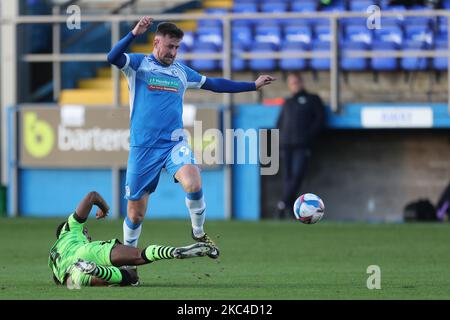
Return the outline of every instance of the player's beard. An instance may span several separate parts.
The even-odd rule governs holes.
[[[163,60],[162,58],[163,62],[167,65],[171,65],[174,62],[175,58],[176,57],[171,57],[165,56]]]

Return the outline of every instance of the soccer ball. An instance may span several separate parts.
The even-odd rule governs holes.
[[[321,220],[323,216],[325,207],[323,202],[321,198],[314,194],[310,193],[306,193],[297,198],[294,204],[293,210],[295,216],[297,220],[305,224],[313,224]]]

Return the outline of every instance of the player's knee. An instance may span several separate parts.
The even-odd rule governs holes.
[[[186,179],[183,184],[183,185],[185,192],[190,193],[192,193],[200,191],[202,189],[201,180],[199,179],[193,178],[189,178],[191,179]]]
[[[128,219],[134,224],[140,224],[144,219],[144,214],[143,212],[135,211],[128,211]]]
[[[195,182],[189,182],[186,186],[186,192],[191,193],[197,192],[201,190],[201,183],[199,182],[193,181]]]
[[[128,205],[127,212],[128,218],[132,223],[137,224],[142,222],[144,218],[146,212],[146,208],[145,206],[138,203],[129,203]]]

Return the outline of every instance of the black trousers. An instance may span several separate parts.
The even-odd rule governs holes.
[[[311,156],[311,152],[309,148],[296,147],[286,148],[286,147],[281,149],[283,158],[282,163],[283,167],[282,169],[283,191],[282,201],[286,204],[285,216],[286,215],[286,211],[291,212],[295,201],[298,196],[301,196],[298,193],[302,185],[303,180],[306,173],[308,160]]]

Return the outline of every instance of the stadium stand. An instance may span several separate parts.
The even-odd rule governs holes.
[[[191,62],[191,66],[196,70],[201,71],[211,71],[216,70],[221,67],[221,63],[217,60],[207,59],[196,59]],[[203,54],[214,53],[219,52],[218,46],[212,42],[198,42],[195,46],[191,53],[198,54]]]
[[[252,70],[259,71],[268,71],[275,70],[277,66],[276,60],[272,58],[254,58],[249,61],[249,65]],[[257,42],[250,48],[249,52],[254,53],[261,53],[276,52],[276,44],[269,42]]]
[[[281,70],[290,71],[303,70],[307,68],[308,64],[307,59],[299,58],[281,58],[279,62],[279,66]],[[285,41],[282,45],[280,49],[281,52],[287,52],[285,53],[294,52],[308,51],[308,44],[304,42],[291,42]]]
[[[398,58],[392,57],[373,57],[371,60],[371,68],[375,71],[392,71],[398,69]],[[399,45],[394,42],[389,41],[375,40],[372,45],[376,50],[383,51],[387,51],[398,50]]]
[[[331,62],[330,58],[323,58],[315,57],[311,59],[311,68],[316,71],[318,71],[329,70]],[[322,52],[327,51],[329,51],[331,46],[329,41],[314,41],[312,45],[312,51]]]
[[[395,17],[381,17],[382,28],[373,30],[366,28],[366,18],[344,18],[340,20],[338,32],[340,56],[339,64],[343,71],[394,71],[403,70],[407,72],[432,69],[439,71],[447,70],[447,59],[442,57],[430,58],[402,57],[403,58],[387,57],[357,58],[347,56],[351,50],[373,50],[377,51],[408,50],[445,50],[447,45],[448,29],[446,19],[420,16],[406,18],[401,14]],[[278,53],[330,51],[331,27],[328,19],[312,17],[305,19],[271,19],[259,24],[255,19],[237,19],[232,22],[232,71],[308,70],[321,71],[330,70],[330,59],[322,57],[304,58],[286,57],[282,55],[280,59],[268,58],[260,58],[247,60],[240,57],[240,53],[274,52]],[[316,12],[314,11],[337,12],[351,11],[358,12],[366,11],[370,5],[378,5],[382,10],[404,12],[408,10],[418,11],[428,9],[424,6],[414,6],[410,8],[397,5],[390,5],[388,1],[355,0],[351,1],[337,0],[327,6],[321,5],[319,0],[210,0],[202,2],[202,8],[189,9],[184,12],[203,12],[219,16],[228,12],[244,15],[252,13]],[[222,66],[222,60],[195,59],[191,61],[182,58],[182,53],[221,53],[223,41],[223,30],[221,20],[185,21],[178,23],[185,32],[185,37],[180,50],[180,60],[200,71],[219,71]],[[97,77],[85,83],[83,88],[75,83],[65,84],[60,103],[74,103],[74,97],[89,95],[81,90],[100,88],[106,89],[108,81],[99,77],[99,74],[111,74],[106,68],[97,72]],[[151,52],[152,35],[146,41],[132,45],[131,52]],[[443,2],[443,8],[450,8],[450,0]],[[82,77],[92,78],[92,74],[86,73]],[[102,100],[98,98],[87,100],[92,101]],[[104,102],[109,101],[109,96],[105,97]],[[72,68],[70,72],[80,72]]]

